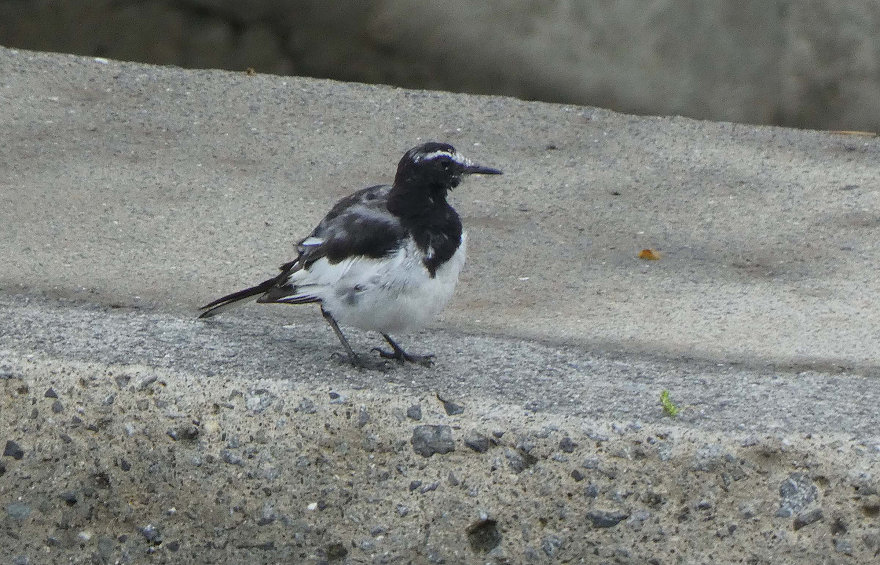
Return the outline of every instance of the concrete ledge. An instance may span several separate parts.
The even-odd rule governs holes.
[[[880,430],[875,260],[879,145],[876,138],[619,115],[597,109],[211,71],[200,72],[0,49],[0,121],[3,125],[0,225],[5,267],[0,273],[0,426],[5,432],[0,480],[0,543],[17,562],[139,562],[150,556],[173,562],[520,562],[527,561],[688,562],[870,561],[878,555]],[[271,271],[336,198],[363,184],[385,180],[401,152],[421,138],[442,138],[506,172],[503,183],[469,182],[454,194],[474,250],[455,302],[436,328],[405,338],[439,355],[435,369],[401,368],[385,374],[360,373],[332,362],[333,338],[312,309],[247,307],[207,324],[194,320],[196,305]],[[683,410],[674,420],[664,414],[658,398],[664,389]],[[374,336],[354,333],[357,348],[368,351]],[[642,248],[658,250],[660,261],[638,260]]]
[[[838,560],[870,561],[880,548],[877,515],[878,444],[865,444],[840,433],[714,432],[699,429],[701,407],[685,406],[680,423],[661,418],[659,407],[646,411],[644,420],[579,416],[563,410],[513,404],[487,393],[497,378],[487,378],[482,395],[410,385],[433,378],[426,370],[398,372],[381,379],[335,378],[323,384],[270,368],[244,379],[235,364],[238,347],[207,350],[213,366],[223,367],[213,376],[179,369],[178,349],[188,349],[193,360],[202,357],[204,343],[185,341],[193,323],[150,315],[150,323],[133,332],[145,343],[166,343],[172,355],[144,364],[87,363],[54,355],[4,356],[0,386],[4,400],[0,421],[9,441],[3,463],[2,544],[11,555],[25,556],[33,563],[92,557],[100,562],[139,562],[149,556],[178,563],[303,562],[547,562],[589,560],[627,563],[671,563],[698,559],[721,563]],[[117,332],[124,315],[73,309],[86,328],[103,328],[105,335],[89,338],[124,352],[136,349]],[[597,399],[584,397],[583,408],[590,412]]]

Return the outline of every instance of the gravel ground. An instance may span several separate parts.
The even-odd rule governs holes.
[[[685,562],[750,563],[872,561],[880,550],[877,450],[830,434],[809,434],[793,438],[700,432],[673,423],[591,422],[466,398],[464,414],[450,416],[435,395],[394,394],[328,385],[323,392],[283,379],[240,380],[217,374],[206,388],[203,375],[140,366],[61,362],[35,356],[20,364],[4,364],[0,390],[5,400],[0,422],[8,439],[2,460],[0,538],[15,563],[79,562],[138,563],[149,557],[174,563],[309,562],[387,563],[542,562],[672,563]]]
[[[749,383],[726,383],[728,369],[693,365],[670,396],[682,410],[675,419],[665,415],[658,398],[660,388],[675,381],[661,362],[625,363],[576,350],[495,337],[425,334],[422,345],[445,343],[448,353],[481,349],[521,355],[531,363],[490,364],[486,374],[467,376],[475,364],[453,367],[441,360],[435,369],[393,367],[386,373],[355,371],[330,359],[335,338],[317,323],[303,335],[265,336],[265,319],[247,317],[219,324],[180,319],[161,313],[14,297],[0,300],[5,324],[0,336],[0,426],[6,438],[0,481],[0,539],[19,563],[67,562],[136,563],[149,558],[164,562],[517,563],[521,562],[652,563],[706,562],[749,563],[868,561],[880,555],[879,439],[872,428],[846,434],[810,421],[824,410],[821,399],[798,399],[796,391],[810,375],[753,373]],[[751,388],[752,403],[720,392],[722,382],[734,389]],[[860,398],[851,410],[874,414],[875,398]],[[629,413],[619,408],[621,390],[629,393]],[[772,404],[798,402],[780,415]],[[840,376],[846,387],[859,377]],[[754,419],[778,418],[776,425]]]

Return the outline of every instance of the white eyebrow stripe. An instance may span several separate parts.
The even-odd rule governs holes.
[[[417,158],[416,161],[427,160],[431,160],[443,157],[447,157],[463,165],[469,165],[470,161],[457,152],[451,153],[445,150],[439,150],[424,155]]]

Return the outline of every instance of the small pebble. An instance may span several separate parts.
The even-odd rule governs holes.
[[[265,503],[262,508],[260,517],[258,519],[257,524],[260,526],[264,526],[272,523],[276,520],[277,516],[276,512],[273,506],[269,503]]]
[[[329,392],[329,396],[331,400],[331,404],[342,404],[346,402],[346,397],[340,393],[334,392]]]
[[[435,454],[444,454],[454,451],[455,447],[451,427],[442,425],[421,425],[415,427],[411,438],[411,443],[415,452],[420,455],[427,458]]]
[[[145,378],[138,384],[137,389],[141,391],[149,387],[157,381],[158,377],[156,375],[152,375]]]
[[[465,412],[465,407],[454,402],[445,400],[441,398],[440,399],[443,405],[445,411],[447,415],[459,415]]]
[[[176,441],[184,441],[193,440],[198,437],[200,432],[198,427],[189,423],[188,425],[183,425],[167,430],[166,433],[170,438]]]
[[[484,453],[489,449],[490,445],[489,438],[475,431],[471,431],[464,439],[464,444],[475,452]]]
[[[574,443],[568,436],[564,436],[559,442],[559,446],[562,451],[566,453],[572,453],[578,444]]]
[[[6,508],[7,513],[12,519],[22,520],[26,519],[31,514],[32,510],[30,506],[24,503],[16,502],[9,504]]]
[[[538,459],[532,455],[522,450],[515,450],[509,448],[505,450],[505,456],[508,462],[509,467],[514,473],[519,474],[536,463]]]
[[[21,460],[24,455],[24,451],[15,441],[9,440],[6,443],[3,453],[3,456],[7,456],[11,457],[16,460]]]
[[[607,528],[614,527],[623,520],[629,517],[628,513],[621,511],[612,511],[594,510],[587,513],[587,518],[595,528]]]
[[[370,420],[370,416],[367,410],[364,406],[359,407],[356,425],[359,428],[363,428]]]
[[[305,414],[313,414],[317,412],[317,408],[315,404],[311,399],[307,398],[303,398],[300,402],[295,411],[301,412]]]
[[[141,529],[141,534],[145,537],[147,541],[153,544],[157,544],[161,543],[161,536],[157,528],[153,524],[149,524]]]
[[[779,488],[780,500],[780,506],[776,513],[776,517],[789,517],[798,514],[812,503],[818,497],[818,489],[809,476],[803,473],[791,473],[781,484]]]
[[[583,460],[582,466],[587,469],[597,469],[599,465],[600,461],[597,457],[588,457]]]
[[[842,553],[846,555],[853,555],[853,548],[851,542],[845,539],[839,538],[834,538],[834,548],[836,552]]]
[[[588,438],[592,439],[593,441],[600,442],[605,442],[609,441],[609,436],[600,433],[593,430],[590,430],[585,432]]]
[[[21,377],[17,374],[10,370],[3,367],[0,371],[0,380],[20,379]]]
[[[548,557],[554,557],[564,545],[563,540],[559,536],[551,535],[544,538],[541,543],[541,548]]]
[[[808,525],[815,523],[823,518],[823,512],[821,508],[817,508],[810,511],[799,514],[796,516],[793,522],[793,529],[796,531]]]
[[[226,449],[220,451],[221,459],[226,463],[232,465],[243,465],[243,461],[241,457],[234,453]]]
[[[257,413],[261,413],[271,406],[276,397],[267,390],[265,389],[259,389],[254,391],[252,396],[248,397],[245,403],[246,408],[251,411]]]

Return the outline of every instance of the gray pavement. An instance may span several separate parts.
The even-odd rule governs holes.
[[[265,276],[291,257],[293,240],[307,233],[337,198],[367,184],[389,181],[402,151],[424,139],[446,139],[474,158],[506,170],[502,179],[471,179],[452,196],[470,234],[470,259],[459,292],[440,325],[480,332],[539,338],[603,349],[776,365],[835,366],[877,373],[880,323],[871,298],[880,292],[876,271],[880,193],[880,140],[873,138],[668,118],[640,118],[587,108],[299,79],[97,62],[87,58],[39,56],[3,51],[3,231],[7,267],[0,275],[3,288],[86,296],[97,303],[152,303],[187,316],[208,299]],[[642,248],[658,249],[663,259],[649,263],[636,258]]]
[[[274,417],[298,422],[275,440],[261,464],[309,453],[336,475],[397,464],[401,493],[413,484],[401,468],[468,474],[490,501],[459,484],[420,509],[433,525],[437,546],[412,559],[459,561],[579,558],[597,542],[618,562],[624,547],[633,562],[677,560],[667,549],[638,542],[649,515],[654,543],[684,543],[684,559],[708,550],[703,527],[683,527],[681,504],[695,512],[716,508],[707,527],[729,530],[721,543],[731,561],[754,554],[815,556],[871,556],[880,532],[869,520],[877,506],[849,493],[878,487],[880,319],[876,306],[880,215],[880,141],[875,137],[620,115],[599,109],[271,76],[181,69],[0,49],[0,234],[3,268],[0,272],[0,374],[8,403],[0,418],[23,457],[4,457],[7,483],[0,491],[6,511],[0,532],[23,558],[56,546],[124,561],[172,546],[155,542],[141,516],[119,501],[134,487],[119,460],[159,459],[139,477],[158,497],[137,507],[151,516],[170,516],[163,505],[191,503],[192,525],[163,525],[192,562],[223,553],[216,529],[235,527],[220,513],[214,530],[198,530],[205,498],[170,490],[180,464],[199,483],[242,498],[262,532],[308,521],[295,551],[281,532],[262,550],[267,562],[281,559],[379,561],[383,552],[356,542],[346,508],[365,513],[388,493],[337,501],[343,520],[313,519],[297,502],[328,491],[323,479],[312,475],[269,477],[248,468],[247,456],[269,448],[255,439],[266,424],[261,399],[268,394]],[[505,170],[499,179],[469,179],[451,197],[470,234],[469,262],[452,304],[433,328],[400,339],[406,347],[439,355],[435,369],[394,368],[387,373],[360,373],[330,359],[339,346],[314,309],[248,305],[207,323],[195,320],[198,305],[272,273],[335,200],[362,185],[388,181],[403,150],[427,138],[448,141],[476,160]],[[41,501],[16,503],[47,452],[62,466],[89,456],[101,471],[82,469],[85,487],[116,502],[107,522],[58,504],[57,478],[47,478]],[[436,403],[437,395],[467,406],[464,416],[440,409],[425,421],[451,426],[456,451],[424,460],[408,450],[414,420],[402,415],[412,403]],[[574,523],[551,523],[554,534],[529,534],[517,521],[542,525],[571,480],[599,490],[571,510],[582,517]],[[801,471],[823,490],[787,514],[778,508],[792,501],[779,483],[802,485]],[[203,430],[194,448],[165,433],[166,421],[184,418]],[[417,536],[392,503],[388,520],[406,531],[385,554],[402,558]],[[278,518],[269,520],[253,496],[299,488],[294,499],[273,502]],[[476,546],[471,532],[486,527],[485,511],[497,522],[502,542]],[[612,528],[594,514],[613,506],[627,515],[626,527]],[[486,453],[463,444],[469,429],[495,438]],[[683,412],[673,421],[660,409],[659,392],[667,389]],[[511,494],[528,476],[535,510],[526,510]],[[320,434],[353,427],[360,435],[341,446]],[[818,503],[823,534],[802,526]],[[356,348],[368,350],[376,336],[353,332]],[[72,525],[63,533],[51,532],[55,511]],[[831,510],[847,518],[848,537],[835,528]],[[314,400],[321,420],[294,409]],[[658,251],[657,262],[637,258],[643,247]],[[48,403],[48,386],[71,411]],[[371,436],[388,448],[381,465]],[[39,544],[14,533],[24,523]],[[364,493],[373,488],[372,471],[364,471]],[[657,506],[648,487],[664,484]],[[725,473],[746,477],[736,490]],[[114,523],[136,532],[123,540]],[[219,553],[199,553],[205,542]],[[569,435],[579,447],[558,443]],[[672,542],[671,527],[685,528]]]
[[[421,332],[410,339],[414,350],[433,351],[439,358],[434,368],[394,367],[386,373],[356,370],[331,358],[332,352],[342,350],[318,312],[311,319],[278,325],[277,318],[227,316],[206,322],[154,310],[79,305],[68,301],[46,301],[19,296],[0,297],[0,314],[6,322],[0,334],[0,351],[24,352],[42,357],[115,365],[143,365],[204,376],[206,387],[218,376],[238,379],[243,387],[269,377],[319,390],[331,383],[393,395],[403,386],[412,395],[436,394],[451,399],[470,399],[490,412],[489,406],[505,405],[520,413],[551,412],[579,421],[631,421],[659,425],[670,423],[658,399],[663,389],[683,408],[675,423],[707,432],[729,432],[732,437],[756,437],[766,434],[803,436],[812,433],[835,433],[880,450],[880,394],[874,377],[815,371],[786,371],[775,368],[603,354],[570,347],[501,336],[477,335],[448,329]],[[355,347],[364,352],[379,344],[374,334],[350,330]]]

